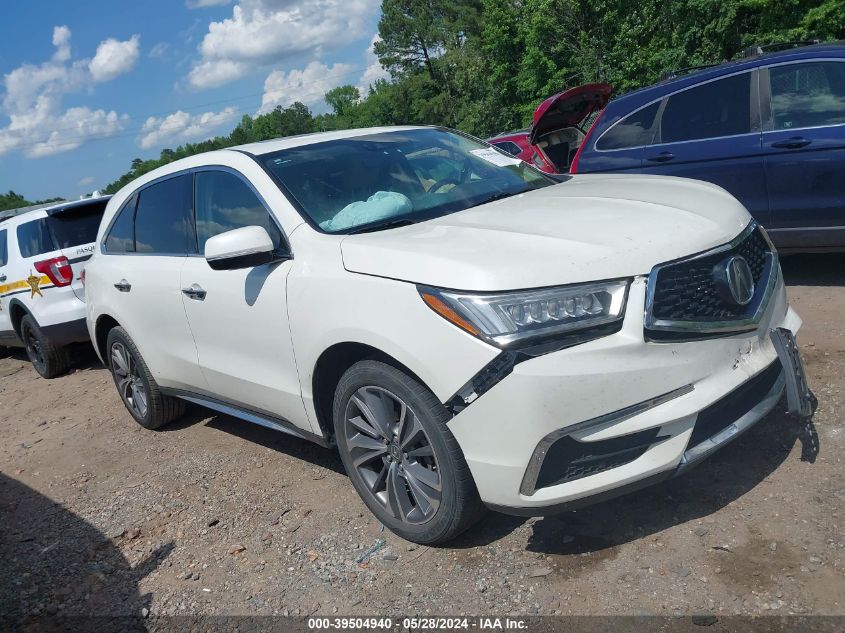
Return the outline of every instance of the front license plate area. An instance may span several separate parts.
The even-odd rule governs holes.
[[[788,412],[806,419],[814,414],[816,400],[808,385],[802,359],[793,333],[785,328],[776,328],[771,331],[770,336],[784,370],[785,384],[787,394]]]

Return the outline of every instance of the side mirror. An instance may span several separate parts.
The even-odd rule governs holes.
[[[205,258],[211,268],[215,270],[231,270],[249,268],[282,260],[287,258],[276,251],[269,235],[265,228],[258,226],[247,226],[222,233],[208,239],[205,245]]]

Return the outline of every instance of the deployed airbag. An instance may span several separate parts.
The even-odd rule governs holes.
[[[346,206],[331,219],[320,223],[321,228],[331,231],[337,231],[354,226],[358,226],[410,212],[414,209],[411,200],[406,196],[400,193],[384,191],[377,191],[365,201],[356,201]]]

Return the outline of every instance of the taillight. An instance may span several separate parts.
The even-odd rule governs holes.
[[[51,282],[56,286],[61,287],[71,285],[73,278],[73,273],[71,265],[66,257],[62,256],[56,258],[35,262],[34,266],[37,271],[48,276]]]
[[[597,125],[601,119],[605,111],[602,111],[596,118],[585,136],[571,163],[569,172],[572,174],[576,174],[578,169],[580,158],[592,135]]]

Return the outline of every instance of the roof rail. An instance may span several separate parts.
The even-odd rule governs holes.
[[[704,65],[692,66],[674,70],[667,70],[662,72],[660,76],[660,81],[665,81],[700,70],[714,67],[720,64],[706,64]]]
[[[784,42],[776,43],[772,43],[764,45],[754,45],[746,48],[743,53],[743,58],[749,58],[772,52],[776,52],[790,49],[819,44],[821,40],[815,39],[813,40]]]

